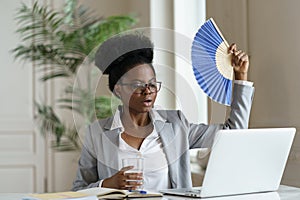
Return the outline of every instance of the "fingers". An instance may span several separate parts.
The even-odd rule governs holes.
[[[228,49],[228,53],[233,53],[237,51],[237,45],[234,43],[230,45]]]
[[[123,177],[124,185],[125,183],[124,187],[127,189],[136,189],[143,185],[143,174],[141,173],[125,173]]]
[[[237,50],[234,54],[233,52],[232,61],[232,66],[243,66],[245,62],[248,62],[248,55],[244,52],[240,50],[238,52]]]
[[[128,166],[121,168],[119,172],[123,173],[123,174],[127,171],[134,168],[134,166]]]
[[[246,53],[240,50],[239,50],[235,52],[234,51],[232,58],[232,65],[235,66],[241,66],[243,63],[244,62],[248,60],[248,57]]]
[[[235,75],[235,79],[238,80],[247,80],[247,76],[249,65],[249,58],[247,54],[243,51],[238,49],[236,44],[232,44],[228,49],[228,54],[229,52],[232,56],[231,60],[231,64],[233,67]]]
[[[103,183],[101,184],[105,187],[115,188],[120,189],[136,189],[140,188],[143,184],[143,173],[141,172],[137,173],[129,172],[125,172],[133,168],[133,166],[129,166],[122,168],[122,169],[112,176],[108,178],[104,179]]]
[[[124,175],[125,179],[130,181],[131,180],[142,180],[143,178],[143,177],[142,173],[127,173]]]
[[[118,172],[113,176],[112,175],[111,179],[115,180],[113,181],[114,187],[121,189],[127,189],[125,190],[132,189],[136,189],[140,188],[143,184],[143,173],[141,172],[137,173],[133,172],[126,172],[131,169],[135,167],[133,166],[127,166],[125,167],[124,167]]]
[[[232,58],[231,62],[232,66],[242,66],[246,64],[249,60],[248,55],[244,52],[240,50],[237,50],[237,46],[234,42],[233,45],[232,43],[228,49],[228,53],[231,53],[232,54]]]
[[[239,59],[238,67],[239,66],[243,66],[247,61],[248,63],[248,56],[245,52],[244,55],[242,55]]]
[[[143,185],[143,181],[141,180],[136,180],[132,181],[126,180],[125,183],[124,188],[127,189],[135,189],[139,188]]]

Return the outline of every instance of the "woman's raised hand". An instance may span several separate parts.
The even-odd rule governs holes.
[[[234,69],[235,75],[235,79],[238,80],[247,80],[247,77],[249,65],[249,58],[247,54],[244,51],[240,50],[237,49],[237,45],[232,43],[228,49],[228,52],[232,54],[232,65]]]

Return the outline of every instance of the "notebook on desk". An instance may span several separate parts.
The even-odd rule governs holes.
[[[221,130],[217,133],[213,144],[202,186],[201,188],[181,189],[169,189],[159,191],[165,194],[169,194],[193,197],[213,197],[231,195],[246,194],[273,191],[278,190],[285,167],[292,144],[296,130],[295,128],[268,128],[263,129],[247,129]]]

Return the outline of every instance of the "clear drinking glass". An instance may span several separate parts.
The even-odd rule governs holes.
[[[125,176],[127,172],[128,173],[143,173],[144,167],[144,159],[142,158],[126,158],[122,159],[122,167],[123,167],[133,166],[133,168],[125,172]],[[142,180],[128,180],[126,181],[131,181],[142,182]],[[143,189],[143,187],[142,185],[137,188],[139,190]]]

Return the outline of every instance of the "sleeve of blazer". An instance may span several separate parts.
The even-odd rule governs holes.
[[[75,191],[92,187],[97,187],[99,186],[99,182],[97,168],[97,162],[96,155],[94,151],[94,146],[91,134],[90,126],[89,126],[86,132],[85,140],[84,144],[82,148],[81,156],[78,163],[78,168],[76,177],[74,183],[73,181],[73,186],[72,190]]]
[[[243,129],[248,128],[248,126],[253,97],[254,93],[254,87],[243,85],[238,84],[234,84],[233,96],[232,101],[230,114],[228,118],[224,124],[205,125],[203,124],[189,124],[188,127],[189,127],[188,136],[190,148],[207,148],[211,147],[215,135],[218,130],[223,129]],[[183,115],[181,119],[186,119]]]

